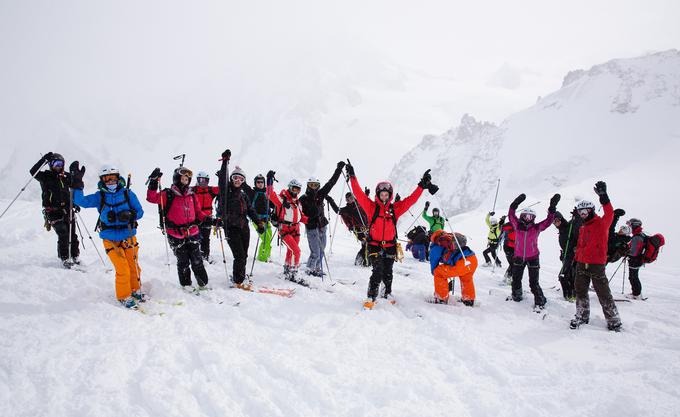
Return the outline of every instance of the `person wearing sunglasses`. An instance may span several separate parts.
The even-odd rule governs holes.
[[[413,192],[407,197],[396,203],[392,202],[394,194],[392,184],[387,181],[382,181],[377,184],[375,190],[375,197],[373,201],[368,197],[359,183],[352,165],[348,163],[345,167],[349,178],[353,194],[358,204],[370,218],[368,224],[369,233],[367,245],[368,257],[372,267],[372,271],[367,290],[367,297],[364,303],[364,309],[372,309],[377,299],[381,282],[384,286],[384,291],[380,296],[392,304],[396,302],[392,294],[393,266],[397,253],[397,220],[412,206],[416,203],[422,194],[424,189],[428,189],[432,195],[439,189],[432,183],[429,169],[425,172]]]
[[[302,211],[309,221],[305,224],[306,234],[310,250],[310,254],[306,265],[307,269],[306,274],[319,277],[323,277],[323,261],[327,240],[327,226],[329,222],[325,214],[325,207],[326,201],[333,206],[334,212],[338,209],[333,199],[328,195],[337,182],[345,165],[344,161],[338,162],[335,170],[328,182],[322,186],[318,178],[312,177],[307,182],[305,193],[299,199]]]
[[[143,216],[144,212],[136,194],[129,188],[116,167],[109,165],[104,166],[99,172],[99,182],[95,193],[87,195],[83,193],[84,186],[83,179],[85,167],[79,167],[79,162],[74,160],[69,169],[73,179],[72,183],[74,200],[79,205],[86,208],[97,208],[99,212],[99,217],[96,228],[103,243],[105,250],[115,269],[115,291],[117,300],[126,308],[134,309],[138,308],[138,303],[146,301],[141,285],[141,271],[138,260],[139,245],[136,237],[138,222]]]
[[[212,265],[214,262],[210,257],[210,239],[214,221],[213,214],[213,204],[219,193],[219,187],[209,185],[210,177],[208,173],[204,171],[199,171],[196,177],[196,184],[191,188],[199,201],[201,207],[201,211],[206,215],[206,219],[199,224],[201,236],[200,248],[203,259]]]
[[[518,302],[522,301],[523,297],[522,280],[524,271],[528,266],[529,282],[531,291],[534,296],[534,309],[541,310],[545,307],[546,300],[539,282],[539,272],[540,268],[538,242],[538,236],[552,224],[556,210],[556,206],[560,199],[560,194],[555,194],[550,200],[547,217],[539,223],[535,223],[536,213],[531,207],[521,209],[519,219],[516,214],[517,207],[526,199],[526,194],[521,194],[511,203],[507,217],[515,231],[515,246],[513,258],[512,283],[512,300]]]
[[[48,152],[28,171],[40,183],[42,200],[43,214],[47,231],[54,230],[57,235],[57,255],[65,268],[70,268],[75,264],[79,264],[80,245],[77,234],[75,214],[70,212],[71,202],[70,186],[72,181],[71,174],[65,171],[65,158],[58,153]],[[77,206],[72,206],[75,213],[81,209]],[[39,171],[47,163],[48,169]]]
[[[612,205],[608,196],[606,182],[598,181],[594,188],[604,212],[601,218],[595,211],[595,204],[586,200],[580,201],[576,207],[577,212],[584,224],[580,228],[575,257],[576,265],[575,290],[576,296],[576,315],[570,322],[570,328],[575,329],[589,322],[590,310],[589,288],[591,281],[600,303],[607,322],[608,329],[616,332],[620,331],[622,325],[616,305],[612,296],[605,270],[607,259],[608,238],[609,228],[613,220],[614,212]]]
[[[299,246],[300,236],[300,223],[306,224],[309,220],[304,214],[301,209],[298,199],[302,186],[296,179],[292,179],[288,184],[287,188],[276,194],[273,188],[273,183],[275,179],[275,171],[271,170],[267,173],[266,179],[267,189],[267,196],[271,202],[276,208],[280,239],[287,248],[283,273],[285,279],[299,284],[305,286],[309,286],[308,282],[302,278],[297,276],[300,262],[301,251]]]
[[[171,187],[159,191],[159,181],[163,174],[158,167],[149,175],[148,187],[146,199],[150,203],[159,205],[160,213],[164,220],[168,242],[177,259],[177,268],[180,285],[184,288],[193,291],[197,289],[192,286],[191,272],[193,272],[198,284],[198,290],[204,289],[208,283],[208,276],[204,266],[200,248],[201,233],[198,225],[206,221],[208,217],[202,210],[201,203],[189,185],[193,176],[193,172],[185,167],[179,167],[174,170]]]

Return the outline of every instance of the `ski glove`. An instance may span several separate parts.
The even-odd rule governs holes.
[[[427,211],[429,209],[430,203],[429,201],[426,201],[424,211]]]
[[[367,187],[365,187],[364,191],[367,197],[370,197],[370,189]]]
[[[506,216],[501,216],[499,222],[499,223],[502,227],[503,224],[505,224]]]
[[[349,177],[353,177],[355,176],[355,172],[353,166],[348,162],[345,166],[346,172]]]
[[[221,154],[222,160],[225,160],[229,161],[231,156],[231,151],[228,149]]]
[[[438,193],[439,188],[437,185],[430,183],[429,184],[427,188],[430,194],[432,195],[436,194],[437,191]]]
[[[216,227],[222,227],[223,223],[221,218],[219,217],[215,217],[217,218],[212,219],[212,225]]]
[[[621,209],[622,208],[618,208],[614,210],[614,212],[615,216],[620,217],[624,216],[626,214],[625,210]]]
[[[82,179],[84,175],[85,171],[85,167],[79,167],[79,162],[74,160],[69,167],[69,171],[71,175],[71,188],[76,189],[84,189],[84,184]]]
[[[401,201],[401,196],[397,193],[394,200],[394,203],[396,203],[400,201]]]
[[[550,204],[548,210],[551,213],[555,213],[556,211],[556,206],[560,200],[561,197],[560,194],[555,194],[550,200]]]
[[[271,170],[267,173],[266,177],[267,181],[267,186],[272,185],[275,179],[275,171]]]
[[[337,170],[341,170],[345,167],[346,163],[343,161],[339,161],[336,168]]]
[[[260,222],[258,223],[257,224],[257,233],[261,235],[262,234],[265,232],[265,227],[264,223]]]
[[[148,179],[151,180],[157,180],[162,177],[163,174],[162,173],[160,169],[161,168],[155,168],[149,176]]]
[[[490,216],[494,216],[495,215],[495,211],[492,211],[488,213]]]
[[[431,184],[431,180],[430,169],[428,169],[423,175],[418,185],[419,186],[424,189],[427,189],[430,184]]]
[[[54,153],[52,152],[47,152],[42,158],[43,161],[48,161],[46,162],[52,161],[53,157],[54,157]]]
[[[609,203],[610,202],[609,198],[607,194],[607,190],[606,183],[602,181],[598,181],[595,185],[594,189],[596,193],[600,198],[599,197],[600,204],[604,205]]]
[[[511,203],[510,208],[514,210],[516,210],[522,202],[526,199],[526,195],[523,193],[522,193]]]

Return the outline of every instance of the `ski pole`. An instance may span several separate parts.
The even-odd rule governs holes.
[[[161,185],[160,176],[158,179],[158,187],[160,191],[159,194],[159,199],[161,210],[161,224],[162,232],[164,236],[165,247],[166,253],[166,265],[170,270],[170,264],[167,229],[165,222],[165,210],[163,200],[163,196],[162,191],[163,189]]]
[[[623,264],[625,260],[625,256],[624,258],[619,264],[610,278],[608,282],[611,283],[611,282],[617,273],[620,268]]]
[[[330,248],[330,253],[333,254],[333,249],[332,251],[334,239],[337,229],[338,220],[340,216],[339,213],[336,213],[336,218],[333,230],[333,234],[331,235]],[[344,197],[346,187],[347,183],[343,181],[343,186],[341,195],[338,201],[341,202]]]
[[[223,241],[222,236],[222,230],[220,227],[212,226],[216,228],[217,234],[220,242],[222,257],[223,255],[223,261],[225,272],[226,279],[228,284],[230,283],[229,275],[228,274],[226,256],[225,254]]]
[[[500,183],[500,177],[498,180],[497,187],[495,195],[493,207],[492,211],[495,212],[495,209],[498,195]]]
[[[103,265],[106,267],[106,264],[89,231],[80,213],[77,213],[78,218],[79,218],[83,225],[84,230],[85,229],[89,239],[94,247]]]
[[[464,263],[466,267],[470,265],[471,264],[467,259],[462,248],[455,232],[454,232],[450,221],[444,210],[443,205],[436,194],[434,196],[437,200],[438,202],[445,219],[448,224],[455,241],[457,246],[459,249],[464,261]]]
[[[249,276],[249,277],[252,281],[252,279],[254,268],[255,262],[256,260],[259,247],[260,239],[260,234],[258,233],[255,249],[255,252],[253,256],[253,262],[252,260],[251,270]],[[265,240],[266,238],[266,228],[265,230]]]
[[[68,214],[69,226],[68,247],[69,261],[73,264],[72,245],[72,234],[74,233],[73,222],[73,189],[69,187],[69,216]]]
[[[4,215],[15,202],[28,186],[30,183],[40,171],[48,162],[49,161],[45,161],[36,171],[27,182],[20,190],[19,192],[5,209],[0,216],[0,220]]]
[[[622,279],[622,289],[621,294],[624,294],[625,285],[626,273],[626,266],[624,266],[623,274]],[[627,264],[627,257],[624,257],[624,259],[623,263],[626,264]]]

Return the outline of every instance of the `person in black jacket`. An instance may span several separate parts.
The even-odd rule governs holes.
[[[75,212],[79,212],[79,207],[72,205],[70,188],[72,180],[71,174],[65,171],[65,158],[58,153],[48,152],[28,171],[40,183],[42,192],[42,203],[46,230],[54,229],[58,237],[57,246],[57,253],[65,268],[69,268],[74,264],[79,264],[79,242],[76,230]],[[48,162],[49,169],[38,172]]]
[[[327,230],[328,220],[325,216],[324,204],[327,200],[330,204],[332,200],[328,195],[337,182],[346,163],[340,161],[337,165],[336,169],[329,181],[321,188],[318,178],[310,178],[307,184],[306,192],[299,199],[303,214],[309,219],[306,225],[306,234],[310,250],[310,255],[307,262],[307,274],[321,277],[323,274],[323,259],[327,238],[326,234]]]
[[[625,215],[625,210],[618,208],[614,210],[614,216],[609,231],[607,257],[607,263],[613,263],[619,261],[622,257],[627,256],[629,249],[629,243],[631,239],[630,235],[632,231],[628,225],[624,225],[618,233],[615,229],[620,218]]]
[[[228,164],[231,154],[230,149],[222,153],[222,166],[218,173],[219,183],[219,192],[218,213],[220,217],[219,223],[223,225],[228,244],[234,256],[232,281],[235,287],[246,290],[251,290],[252,284],[246,281],[246,270],[250,233],[248,217],[257,225],[257,232],[261,234],[265,231],[264,221],[259,220],[251,204],[248,194],[252,193],[252,189],[245,183],[246,175],[238,166],[230,173],[228,183],[226,179]]]
[[[555,216],[553,220],[553,224],[558,230],[559,238],[559,244],[561,249],[559,258],[562,264],[559,274],[559,279],[562,289],[564,299],[571,302],[575,301],[575,292],[574,288],[575,272],[575,268],[574,258],[576,245],[578,240],[579,229],[583,223],[579,215],[572,215],[572,221],[567,221],[560,212],[555,212]]]
[[[270,202],[266,195],[265,177],[259,173],[254,179],[254,187],[249,194],[251,205],[255,212],[258,222],[264,222],[265,226],[263,233],[259,234],[259,249],[256,255],[258,261],[263,262],[268,262],[271,255],[271,244],[273,237],[271,223],[275,221],[276,211],[275,205]],[[257,229],[257,223],[254,223],[255,228]]]
[[[345,196],[346,200],[346,205],[337,212],[341,217],[347,227],[361,243],[361,247],[355,258],[355,265],[367,267],[369,266],[366,244],[368,235],[368,219],[366,214],[362,208],[358,205],[354,196],[351,192],[347,192]]]

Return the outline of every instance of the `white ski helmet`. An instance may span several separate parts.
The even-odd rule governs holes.
[[[320,184],[320,180],[316,177],[310,177],[307,182],[307,184],[313,183]]]
[[[595,204],[590,201],[586,200],[582,200],[577,203],[576,208],[577,210],[586,209],[594,210],[595,208]]]
[[[209,179],[210,177],[208,173],[204,171],[199,171],[197,175],[197,179],[204,178]]]
[[[120,176],[120,173],[118,168],[112,165],[105,165],[100,169],[99,174],[100,178],[106,175],[110,175],[112,174]]]
[[[535,217],[536,215],[536,211],[529,207],[526,208],[522,209],[520,213],[520,216],[525,215],[530,215]]]
[[[494,217],[490,217],[489,222],[492,225],[497,225],[499,223],[498,219]]]
[[[296,187],[300,189],[302,188],[302,184],[296,179],[291,179],[289,183],[288,184],[288,188],[289,192],[292,188]]]
[[[625,224],[621,226],[618,232],[619,234],[629,236],[632,232],[632,230],[630,226],[626,224]]]

